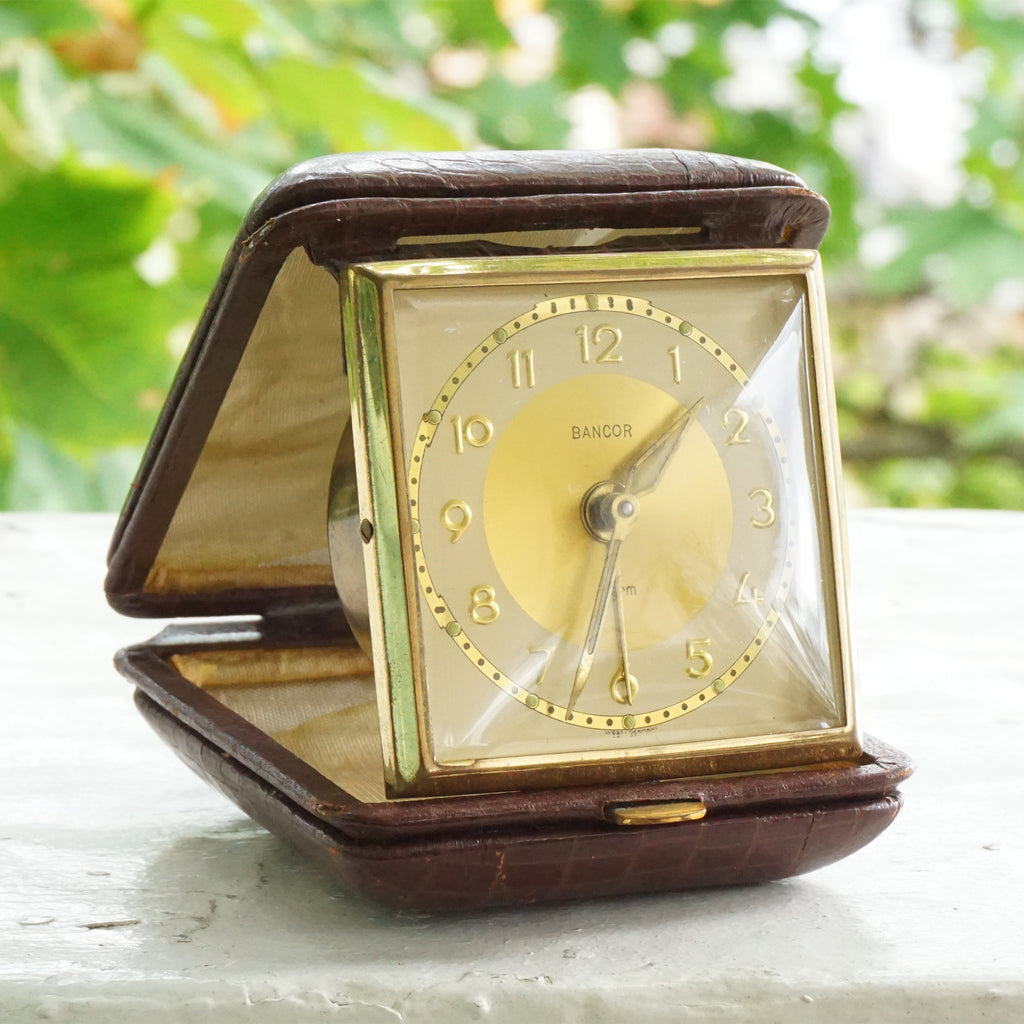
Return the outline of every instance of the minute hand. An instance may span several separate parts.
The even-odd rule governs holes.
[[[566,709],[571,712],[585,685],[591,670],[598,641],[612,587],[618,578],[617,563],[623,539],[633,523],[628,517],[617,517],[608,545],[584,644]],[[633,514],[631,507],[629,515]]]
[[[647,447],[629,466],[625,481],[625,491],[637,497],[650,493],[656,488],[678,448],[687,429],[695,420],[704,400],[703,395],[690,407],[681,413],[658,438]]]

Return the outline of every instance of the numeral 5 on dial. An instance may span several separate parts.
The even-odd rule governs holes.
[[[696,666],[688,666],[685,673],[692,678],[702,678],[709,674],[713,664],[713,659],[709,650],[711,642],[710,637],[692,639],[687,641],[686,652],[688,660],[697,662]]]

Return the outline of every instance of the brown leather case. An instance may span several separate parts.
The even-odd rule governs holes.
[[[905,756],[869,738],[860,762],[751,774],[412,800],[359,799],[262,729],[259,716],[240,714],[204,678],[204,664],[229,665],[249,689],[282,684],[281,666],[327,650],[349,657],[359,677],[358,657],[326,565],[326,503],[333,453],[348,413],[339,393],[341,350],[334,277],[349,263],[383,259],[527,252],[539,236],[547,252],[674,248],[817,247],[828,223],[828,205],[794,176],[769,165],[706,154],[660,150],[605,153],[366,154],[328,157],[302,164],[280,177],[259,197],[237,237],[170,393],[113,537],[106,588],[112,606],[134,616],[260,616],[173,627],[149,642],[118,653],[117,666],[137,687],[138,708],[183,760],[263,825],[312,855],[347,886],[390,905],[437,910],[756,882],[802,873],[845,856],[881,833],[901,806],[896,787],[912,770]],[[609,809],[624,804],[700,799],[709,810],[704,820],[641,828],[613,825]]]

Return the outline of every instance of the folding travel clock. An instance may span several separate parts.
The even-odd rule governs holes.
[[[130,615],[195,617],[118,656],[144,714],[185,760],[256,819],[327,865],[348,886],[391,905],[443,909],[753,882],[805,872],[860,848],[893,820],[909,765],[903,754],[861,735],[855,719],[838,452],[818,244],[828,223],[828,205],[793,175],[766,164],[700,153],[653,150],[598,153],[359,154],[313,160],[282,175],[255,203],[230,254],[165,407],[115,535],[106,590],[113,606]]]

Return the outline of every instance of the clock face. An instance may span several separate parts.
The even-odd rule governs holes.
[[[727,752],[785,750],[829,737],[850,744],[849,703],[833,552],[835,526],[827,508],[827,439],[822,436],[807,268],[773,264],[756,275],[708,265],[708,257],[649,258],[642,267],[591,258],[574,273],[572,260],[400,265],[372,271],[383,314],[381,387],[386,389],[411,678],[392,662],[388,700],[414,706],[422,766],[438,775],[500,776],[503,771],[650,760],[661,766]]]

